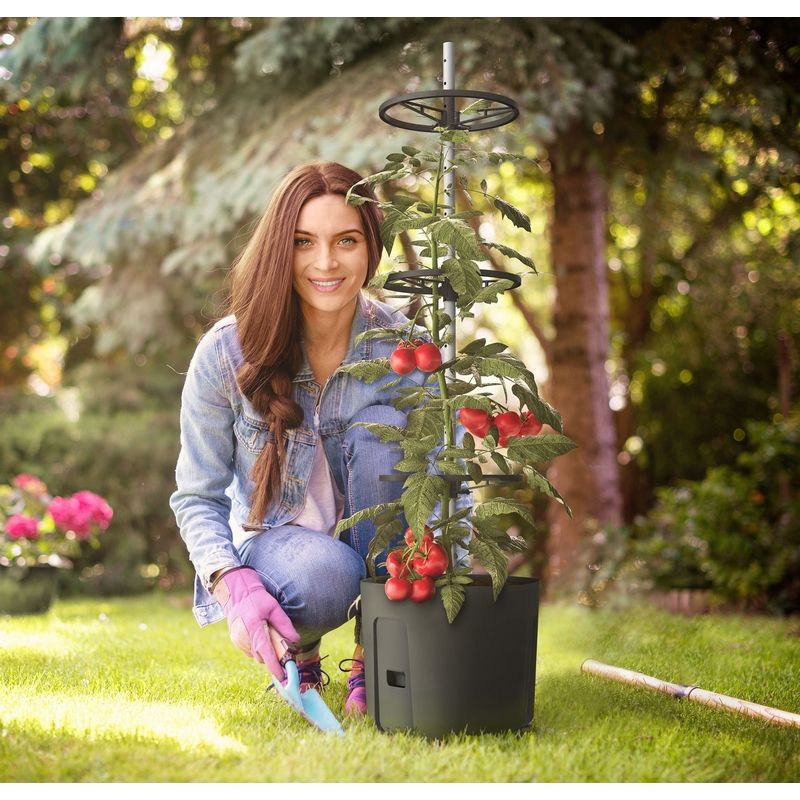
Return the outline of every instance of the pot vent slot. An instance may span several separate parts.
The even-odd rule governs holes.
[[[386,676],[387,684],[394,687],[401,688],[406,688],[406,677],[404,672],[399,671],[387,670]]]

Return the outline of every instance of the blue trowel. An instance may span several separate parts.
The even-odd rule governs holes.
[[[316,689],[310,687],[301,692],[298,670],[293,650],[287,642],[275,629],[269,626],[270,639],[281,664],[286,672],[287,681],[285,686],[278,680],[273,681],[273,686],[281,697],[296,711],[312,724],[326,732],[344,735],[344,730],[340,723],[328,707]]]

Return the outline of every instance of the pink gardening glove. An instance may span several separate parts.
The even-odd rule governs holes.
[[[267,624],[273,628],[290,644],[297,644],[300,638],[292,623],[275,598],[268,593],[255,570],[248,567],[239,567],[224,573],[214,584],[213,595],[221,604],[227,619],[231,639],[245,654],[266,665],[276,679],[285,680],[285,672],[270,641]]]

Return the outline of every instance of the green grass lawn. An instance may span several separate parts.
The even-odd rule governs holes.
[[[540,614],[534,727],[521,735],[452,736],[435,742],[416,734],[378,732],[371,720],[345,720],[346,737],[330,737],[313,729],[269,691],[269,674],[229,644],[225,622],[199,629],[183,595],[154,595],[130,599],[58,601],[47,615],[0,619],[0,777],[4,782],[137,781],[245,782],[290,781],[402,782],[749,781],[800,781],[800,729],[788,729],[579,673],[586,657],[792,711],[800,711],[800,623],[796,620],[733,616],[676,617],[644,607],[621,612],[544,604]],[[324,694],[335,713],[342,715],[346,676],[335,667],[339,659],[351,656],[352,630],[349,624],[323,638],[324,666],[333,679]]]

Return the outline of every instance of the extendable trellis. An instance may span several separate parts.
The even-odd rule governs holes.
[[[514,100],[503,95],[482,91],[456,89],[455,66],[455,46],[453,42],[443,42],[443,89],[418,92],[393,97],[380,105],[379,117],[388,124],[405,129],[433,133],[438,129],[477,131],[503,126],[519,117],[519,108]],[[408,270],[390,273],[383,288],[402,294],[432,294],[434,283],[444,303],[444,310],[449,318],[448,332],[450,341],[440,346],[443,362],[452,361],[456,352],[456,294],[443,271],[435,263],[430,270]],[[456,189],[455,144],[448,141],[444,154],[444,216],[449,217],[456,213]],[[521,277],[513,273],[482,269],[480,271],[484,287],[501,280],[511,281],[513,290],[521,285]],[[448,483],[450,489],[448,505],[452,504],[453,487],[472,480],[471,475],[441,475]],[[487,483],[520,482],[521,476],[486,474],[481,479]],[[460,111],[456,102],[460,97],[482,101],[476,109]],[[381,475],[380,480],[405,480],[407,476]],[[447,244],[447,258],[454,258],[455,246]],[[442,510],[443,515],[449,517],[452,511],[451,507]],[[449,370],[450,379],[456,376]]]

